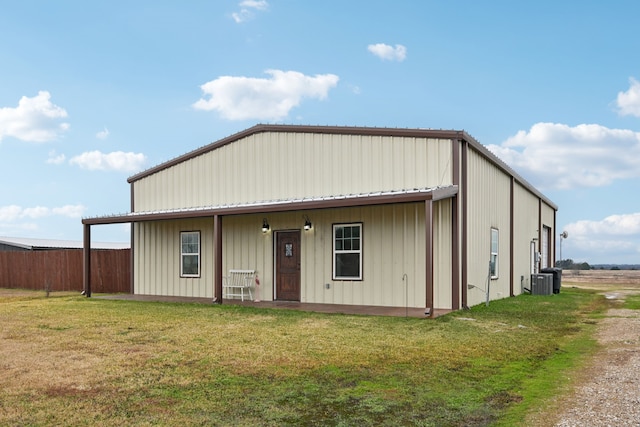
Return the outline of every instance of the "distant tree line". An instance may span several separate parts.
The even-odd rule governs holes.
[[[640,269],[640,264],[597,264],[591,265],[586,262],[579,263],[575,263],[572,259],[567,259],[563,260],[556,261],[556,267],[568,270],[636,270]]]
[[[556,267],[569,270],[591,270],[592,268],[587,262],[577,263],[576,263],[571,259],[566,259],[564,260],[560,260],[556,262]]]

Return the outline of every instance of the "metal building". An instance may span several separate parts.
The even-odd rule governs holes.
[[[90,245],[91,226],[132,222],[132,288],[136,294],[211,298],[223,303],[223,282],[230,269],[254,270],[261,284],[252,287],[262,301],[288,300],[315,303],[425,308],[429,314],[436,309],[454,310],[484,302],[488,291],[490,300],[520,294],[534,271],[553,265],[557,206],[464,131],[284,125],[257,125],[130,177],[131,213],[83,219],[86,250]],[[87,259],[84,282],[90,296],[90,263]]]

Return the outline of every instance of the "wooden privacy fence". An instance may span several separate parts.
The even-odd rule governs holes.
[[[64,250],[25,251],[0,251],[0,287],[56,291],[76,291],[81,292],[83,288],[83,249],[66,249]],[[130,278],[131,266],[130,249],[118,250],[91,250],[91,286],[92,292],[105,293],[130,293]]]

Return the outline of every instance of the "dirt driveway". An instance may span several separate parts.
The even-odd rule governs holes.
[[[597,289],[614,303],[614,308],[609,309],[605,317],[598,326],[597,339],[603,347],[590,362],[587,369],[580,373],[575,390],[558,403],[559,412],[555,416],[547,418],[547,422],[538,425],[551,425],[561,427],[640,426],[640,311],[620,308],[626,296],[640,293],[640,272],[629,272],[626,280],[620,278],[620,272],[615,272],[613,277],[598,277],[598,273],[593,273],[586,279],[583,274],[576,286]],[[568,286],[573,285],[569,276]]]

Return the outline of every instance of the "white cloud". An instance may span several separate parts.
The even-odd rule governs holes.
[[[244,120],[248,119],[267,120],[277,120],[285,118],[293,107],[298,106],[303,98],[326,99],[329,90],[337,85],[339,77],[332,74],[309,76],[293,71],[269,70],[265,71],[271,78],[260,78],[223,76],[204,84],[200,87],[208,99],[202,98],[193,104],[193,108],[208,111],[215,110],[223,117],[230,120]]]
[[[5,222],[12,221],[19,218],[22,212],[22,207],[15,205],[10,205],[8,206],[0,206],[0,222]]]
[[[108,129],[106,127],[101,131],[99,131],[96,135],[97,138],[103,140],[107,139],[110,133]]]
[[[86,210],[86,207],[82,205],[65,205],[65,206],[53,208],[52,211],[53,214],[67,217],[72,218],[81,218]]]
[[[255,15],[254,11],[263,11],[268,9],[268,2],[265,0],[244,0],[239,3],[240,11],[232,13],[232,17],[236,23],[240,23],[245,22],[253,18]]]
[[[141,170],[146,161],[146,156],[141,153],[125,152],[119,151],[108,153],[103,153],[97,150],[83,153],[70,159],[68,163],[74,164],[84,169],[93,170],[110,170],[122,172],[133,172]]]
[[[65,162],[66,157],[63,153],[58,155],[55,150],[51,150],[49,153],[49,157],[46,162],[48,164],[61,164]]]
[[[0,223],[6,223],[21,220],[26,218],[31,219],[36,219],[56,215],[71,218],[80,218],[86,210],[86,207],[82,205],[67,205],[60,207],[49,208],[40,206],[24,208],[16,205],[10,205],[8,206],[0,206]]]
[[[406,59],[407,50],[405,46],[398,44],[394,46],[389,45],[382,43],[372,44],[368,45],[368,51],[380,58],[384,60],[396,61],[401,62]]]
[[[21,216],[29,218],[34,219],[45,217],[50,215],[50,209],[45,207],[39,206],[35,206],[37,207],[29,208],[24,208],[22,211]]]
[[[537,123],[528,131],[520,131],[500,145],[487,145],[488,148],[504,161],[528,179],[534,185],[542,189],[554,188],[563,190],[582,187],[598,187],[608,185],[616,180],[640,177],[640,133],[629,130],[611,129],[595,124],[583,124],[573,127],[564,124],[546,123]]]
[[[618,109],[620,115],[631,115],[636,117],[640,117],[640,82],[630,77],[630,88],[625,92],[619,92],[617,98],[616,102]]]
[[[563,244],[567,249],[564,254],[570,253],[575,254],[577,259],[582,260],[589,256],[591,262],[600,263],[640,263],[640,212],[635,213],[612,215],[600,220],[582,220],[568,224],[564,228],[569,236]]]
[[[24,96],[20,99],[17,108],[6,107],[0,108],[0,141],[5,137],[13,137],[24,141],[33,142],[45,142],[57,139],[61,134],[69,129],[70,125],[62,120],[67,117],[67,112],[62,108],[54,104],[50,100],[51,96],[49,92],[45,91],[40,91],[35,97],[29,98]]]
[[[581,220],[571,224],[566,227],[567,231],[572,234],[593,236],[610,235],[619,235],[624,236],[635,235],[640,236],[640,212],[631,214],[611,215],[599,221],[585,220]]]

